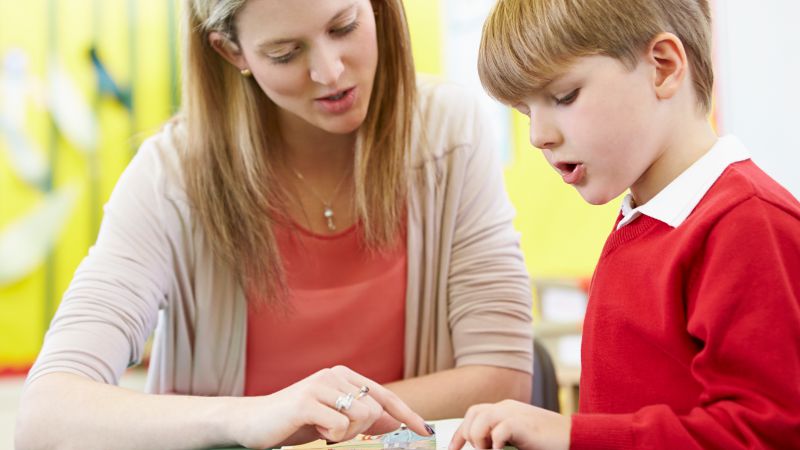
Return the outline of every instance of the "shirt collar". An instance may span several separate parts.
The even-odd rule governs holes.
[[[643,214],[665,223],[675,228],[681,225],[729,165],[750,158],[749,152],[739,140],[733,136],[725,136],[718,139],[711,149],[670,183],[648,202],[634,209],[632,196],[629,192],[623,199],[621,210],[623,217],[617,225],[617,230],[630,223],[640,215]]]

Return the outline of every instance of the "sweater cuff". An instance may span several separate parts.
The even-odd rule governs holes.
[[[632,449],[634,444],[632,426],[633,415],[629,414],[575,414],[571,416],[570,450],[582,450],[586,449],[601,450]]]

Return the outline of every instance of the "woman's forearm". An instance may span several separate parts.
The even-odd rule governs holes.
[[[105,449],[109,448],[122,449],[164,448],[181,449],[205,448],[235,443],[230,437],[229,422],[231,412],[237,409],[234,403],[243,399],[228,397],[200,397],[161,395],[150,395],[92,381],[79,376],[65,373],[53,373],[41,377],[25,388],[18,416],[16,434],[16,449],[63,448]]]
[[[457,368],[387,384],[386,387],[393,391],[426,420],[463,417],[467,409],[474,404],[495,402],[505,399],[512,399],[524,402],[530,402],[532,378],[530,374],[516,370],[496,367],[475,365]]]
[[[92,381],[77,375],[58,373],[45,375],[29,384],[23,393],[16,431],[16,448],[21,449],[57,448],[106,449],[193,449],[237,445],[253,448],[275,447],[284,443],[297,443],[322,437],[330,441],[348,440],[379,422],[402,422],[418,434],[427,435],[429,431],[422,418],[408,407],[397,395],[375,382],[341,365],[321,370],[275,393],[265,396],[241,397],[210,397],[145,394]],[[338,404],[349,399],[345,406]]]

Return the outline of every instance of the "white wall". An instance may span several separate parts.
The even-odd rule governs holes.
[[[716,64],[719,133],[737,135],[749,149],[755,162],[800,199],[800,73],[800,2],[793,0],[717,0],[713,3],[715,18]]]

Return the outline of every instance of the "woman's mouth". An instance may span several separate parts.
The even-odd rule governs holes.
[[[346,112],[355,104],[357,91],[356,87],[352,87],[334,93],[330,95],[316,98],[315,101],[325,112],[333,114],[340,114]]]
[[[346,93],[346,89],[345,91],[341,91],[340,93],[327,97],[323,98],[323,100],[334,100],[332,101],[338,100],[344,97]]]
[[[560,162],[553,165],[561,175],[564,182],[571,185],[580,183],[585,176],[586,170],[582,163],[572,162]]]

